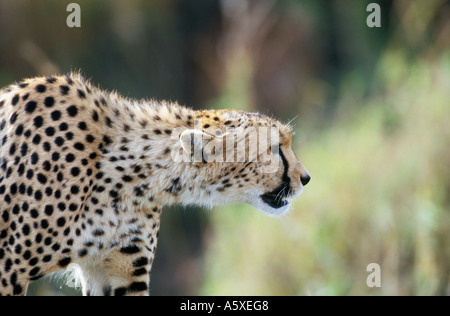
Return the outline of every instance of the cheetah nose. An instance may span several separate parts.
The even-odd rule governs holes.
[[[305,186],[310,182],[311,178],[309,174],[307,172],[305,175],[301,175],[300,179],[302,184],[304,185],[302,186]]]

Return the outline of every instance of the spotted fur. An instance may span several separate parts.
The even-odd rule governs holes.
[[[263,115],[231,111],[196,111],[168,102],[130,100],[102,90],[92,85],[77,74],[63,76],[45,77],[23,80],[0,91],[0,295],[23,295],[28,283],[49,273],[63,269],[74,263],[80,266],[83,273],[83,295],[149,295],[150,272],[157,244],[162,206],[175,203],[209,205],[242,202],[250,203],[271,215],[279,215],[288,210],[284,203],[281,210],[272,207],[264,200],[276,198],[280,201],[297,195],[309,180],[307,172],[291,151],[292,135],[290,128]],[[260,162],[174,162],[170,155],[181,148],[178,130],[193,130],[200,119],[202,132],[214,127],[224,133],[229,129],[244,130],[251,126],[277,126],[280,130],[280,148],[279,169],[276,173],[264,174],[259,172]]]

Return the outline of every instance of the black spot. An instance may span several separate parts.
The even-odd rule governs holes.
[[[46,206],[44,211],[47,216],[51,216],[53,213],[54,209],[52,205],[48,205]]]
[[[30,158],[31,158],[31,164],[36,165],[39,159],[39,158],[38,154],[36,152],[32,154]]]
[[[11,156],[14,155],[14,154],[16,150],[16,145],[13,143],[10,147],[9,153]]]
[[[36,129],[40,128],[43,124],[44,121],[42,117],[40,116],[36,116],[38,117],[35,117],[33,122],[35,127],[36,127]]]
[[[61,155],[57,152],[54,152],[52,155],[52,161],[56,161],[55,162],[59,160],[60,156]]]
[[[74,136],[75,135],[71,132],[69,132],[65,134],[67,140],[72,140]]]
[[[34,266],[38,263],[39,259],[35,257],[36,258],[32,258],[29,262],[29,265]]]
[[[75,160],[75,156],[72,154],[68,154],[66,157],[66,162],[70,162],[69,163],[74,161]]]
[[[41,136],[37,134],[35,136],[34,134],[33,141],[32,139],[33,144],[38,145],[39,145],[39,144],[41,141]]]
[[[56,110],[51,113],[51,118],[55,121],[59,120],[60,119],[62,115],[60,111]]]
[[[11,195],[15,195],[17,192],[17,183],[16,185],[15,183],[11,185],[10,188],[10,193]]]
[[[129,289],[127,289],[131,292],[138,292],[145,291],[149,288],[148,287],[147,283],[143,282],[133,282],[129,287]]]
[[[133,266],[135,267],[139,267],[146,266],[148,263],[149,262],[147,258],[146,257],[142,257],[138,259],[133,262]]]
[[[60,91],[62,95],[67,95],[70,89],[69,87],[65,85],[61,85],[60,87]]]
[[[74,194],[78,194],[79,192],[79,187],[74,185],[74,186],[71,187],[71,193]]]
[[[11,116],[10,119],[10,124],[14,124],[16,122],[18,115],[15,111]]]
[[[22,253],[22,246],[20,245],[16,245],[15,249],[14,247],[14,252],[19,255]]]
[[[103,141],[104,141],[106,145],[108,145],[112,143],[112,141],[109,137],[105,135],[104,137],[103,135]]]
[[[112,122],[110,118],[108,117],[106,117],[105,122],[108,127],[112,127]]]
[[[36,209],[32,209],[31,211],[30,209],[30,214],[32,218],[38,218],[39,216],[39,214],[37,210]]]
[[[80,174],[80,169],[77,167],[73,167],[71,170],[71,172],[72,176],[76,177],[77,176]]]
[[[54,98],[52,97],[47,97],[46,99],[45,97],[44,104],[45,106],[49,108],[53,106],[55,102]]]
[[[24,129],[22,124],[20,124],[16,129],[15,134],[18,136],[22,135],[23,131],[23,129]]]
[[[140,187],[136,187],[135,186],[134,191],[137,197],[138,196],[144,196],[144,192]]]
[[[51,245],[52,241],[52,238],[50,237],[48,237],[44,239],[44,244],[47,246]]]
[[[25,260],[29,260],[31,257],[31,252],[28,250],[24,252],[23,257]]]
[[[29,276],[32,277],[36,276],[40,271],[40,268],[38,267],[33,268],[29,273]]]
[[[2,215],[3,220],[5,223],[9,221],[9,213],[8,211],[4,211]]]
[[[78,255],[79,257],[83,257],[87,255],[88,251],[86,248],[82,248],[84,249],[79,250]]]
[[[92,119],[97,122],[99,119],[99,118],[98,114],[95,110],[92,115]]]
[[[34,112],[37,106],[37,103],[34,101],[29,101],[25,106],[25,111],[30,114]]]
[[[125,296],[127,290],[125,289],[127,288],[121,287],[116,289],[115,288],[114,296]]]
[[[139,173],[141,171],[142,167],[140,166],[136,166],[133,171],[135,173]]]
[[[20,285],[16,285],[18,284],[14,285],[13,290],[13,295],[18,295],[22,294],[23,290],[22,286]]]
[[[41,220],[41,226],[43,229],[47,229],[49,226],[49,225],[48,221],[44,219],[45,220]]]
[[[78,142],[74,144],[74,148],[80,151],[83,151],[85,148],[83,144]]]
[[[57,146],[61,147],[64,143],[65,142],[63,138],[61,137],[57,137],[54,142]]]
[[[70,257],[67,257],[63,259],[58,262],[58,265],[64,268],[65,267],[70,264],[71,260],[72,261]]]
[[[62,131],[64,131],[68,130],[68,124],[66,123],[61,123],[59,126],[59,130]]]
[[[20,150],[22,157],[26,156],[26,155],[28,151],[28,145],[25,143],[23,143],[21,147],[21,150]]]
[[[78,114],[78,108],[75,106],[74,105],[70,106],[67,110],[67,111],[69,115],[69,116],[74,117]]]
[[[69,85],[72,85],[74,83],[71,77],[70,78],[70,74],[66,74],[66,80]],[[83,81],[86,79],[82,78]]]
[[[43,145],[43,147],[44,151],[49,152],[51,150],[51,146],[49,142],[45,142]]]
[[[78,92],[78,96],[82,99],[85,99],[86,97],[85,93],[83,93],[85,92],[79,89],[76,91]]]
[[[122,177],[122,180],[125,182],[130,182],[134,179],[133,178],[129,176],[126,176]]]
[[[45,134],[50,137],[54,136],[55,132],[55,129],[53,127],[49,127],[45,129]]]
[[[44,175],[40,173],[38,174],[37,175],[37,180],[42,184],[46,184],[47,180],[47,177]]]
[[[19,100],[19,96],[17,93],[13,98],[11,102],[14,107],[18,102]]]
[[[133,276],[139,276],[144,275],[148,273],[146,269],[144,268],[138,268],[140,269],[135,269],[137,270],[133,271]]]
[[[24,202],[22,206],[22,210],[25,212],[27,212],[29,208],[29,206],[27,202]]]
[[[135,245],[131,245],[131,246],[124,247],[120,249],[120,252],[126,254],[133,254],[137,253],[141,251],[141,250],[142,249]]]
[[[63,227],[66,223],[66,219],[64,217],[60,217],[57,221],[58,228],[59,227]]]
[[[53,189],[51,187],[47,187],[45,191],[45,193],[47,196],[51,196],[53,193]]]
[[[78,124],[78,128],[81,130],[87,130],[87,126],[85,122],[79,122]]]
[[[41,84],[40,84],[36,86],[36,91],[40,93],[44,93],[46,90],[46,86]]]
[[[86,140],[89,144],[90,143],[94,142],[95,138],[95,137],[89,134],[89,135],[86,136]]]
[[[93,236],[99,237],[97,236],[102,236],[104,235],[104,231],[101,229],[97,229],[93,231]]]

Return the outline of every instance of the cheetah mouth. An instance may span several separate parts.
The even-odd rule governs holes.
[[[268,194],[261,195],[261,198],[265,204],[266,203],[269,206],[274,209],[279,209],[281,208],[289,205],[289,203],[288,201],[284,199],[284,197],[270,193]]]
[[[273,191],[268,193],[266,193],[260,196],[263,202],[269,206],[273,209],[279,209],[284,207],[289,206],[289,202],[287,200],[290,191],[290,180],[284,182],[277,188]]]

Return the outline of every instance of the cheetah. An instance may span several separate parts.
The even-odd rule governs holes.
[[[297,196],[311,179],[307,171],[292,152],[293,132],[290,127],[264,115],[230,110],[193,110],[171,102],[150,100],[131,100],[93,85],[79,74],[72,74],[25,79],[0,91],[0,295],[24,295],[29,282],[76,264],[82,271],[81,283],[83,295],[148,296],[149,292],[150,273],[157,245],[162,207],[175,203],[203,205],[209,207],[231,203],[249,203],[270,216],[280,216],[288,211],[290,199]],[[269,143],[263,150],[269,159],[228,159],[219,159],[236,149],[251,150],[252,141],[245,132],[252,128],[259,136],[263,127],[277,130],[275,138],[264,136]],[[262,170],[269,165],[275,166],[270,173]],[[210,151],[205,151],[210,144],[215,144]]]

